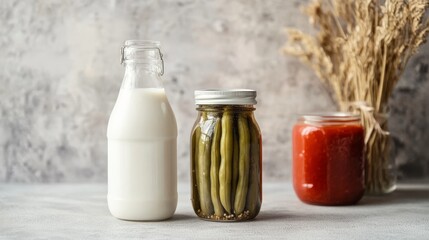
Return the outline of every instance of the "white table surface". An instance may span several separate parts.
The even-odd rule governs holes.
[[[118,220],[111,216],[107,209],[105,184],[42,184],[36,185],[0,184],[0,239],[195,239],[356,239],[429,239],[429,184],[401,184],[393,194],[381,197],[364,197],[358,205],[343,207],[326,207],[307,205],[297,199],[289,182],[282,183],[265,183],[263,204],[259,216],[253,221],[230,223],[209,222],[198,219],[193,212],[189,198],[189,184],[185,183],[179,184],[179,203],[174,217],[166,221],[158,222],[135,222]]]

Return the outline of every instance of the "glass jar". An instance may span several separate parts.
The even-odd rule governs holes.
[[[170,218],[174,214],[177,203],[177,126],[175,117],[164,90],[161,77],[164,70],[164,66],[159,42],[148,41],[128,40],[122,50],[121,63],[125,64],[125,72],[120,91],[114,107],[110,116],[107,130],[108,146],[108,206],[112,215],[120,219],[153,221]]]
[[[253,113],[256,102],[256,91],[243,89],[236,90],[203,90],[194,92],[198,112],[198,116],[191,135],[191,177],[192,191],[191,198],[194,210],[197,216],[205,220],[220,221],[241,221],[255,218],[259,212],[262,200],[262,150],[261,133]]]
[[[312,204],[323,205],[347,205],[357,203],[363,196],[365,187],[364,172],[364,129],[360,122],[360,116],[346,113],[318,114],[301,116],[298,120],[293,129],[293,184],[295,192],[301,201]]]
[[[380,127],[379,130],[375,129],[374,123],[370,121],[364,121],[366,131],[365,135],[371,136],[371,138],[366,139],[365,154],[366,192],[369,195],[378,195],[392,193],[396,188],[396,171],[395,158],[392,157],[392,142],[391,135],[388,134],[388,114],[385,110],[380,113],[374,113],[375,118]]]

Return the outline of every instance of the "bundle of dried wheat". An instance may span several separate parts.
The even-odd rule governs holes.
[[[387,134],[387,102],[409,59],[426,39],[429,28],[429,22],[425,14],[429,4],[429,0],[316,0],[309,4],[306,10],[314,27],[318,29],[317,35],[313,36],[294,29],[287,30],[288,42],[284,49],[285,53],[296,56],[302,61],[310,66],[321,80],[328,86],[341,111],[352,111],[361,113],[366,133],[365,141],[366,145],[366,185],[368,193],[385,193],[394,190],[395,180],[389,164],[389,138]]]

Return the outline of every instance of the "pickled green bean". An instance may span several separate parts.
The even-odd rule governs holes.
[[[250,142],[250,171],[249,169],[250,174],[248,191],[246,204],[246,208],[252,216],[256,216],[260,210],[261,202],[261,181],[260,177],[261,177],[260,173],[261,171],[260,166],[260,162],[261,140],[259,130],[259,128],[255,122],[254,122],[252,116],[247,119],[249,120]]]
[[[234,207],[235,213],[238,215],[242,213],[245,207],[246,200],[248,188],[249,170],[249,166],[250,158],[249,156],[250,152],[250,148],[249,144],[250,142],[249,130],[247,121],[246,116],[240,115],[238,117],[239,145],[239,149],[240,153],[239,160],[239,176],[235,198]]]
[[[234,129],[233,149],[233,161],[232,166],[233,164],[232,171],[232,177],[231,198],[231,202],[234,203],[235,199],[235,195],[237,187],[239,172],[239,145],[238,140],[239,142],[238,133],[236,129]]]
[[[210,134],[211,128],[211,121],[207,120],[207,116],[203,112],[203,120],[201,128],[201,132],[198,149],[198,166],[199,168],[197,173],[198,177],[197,181],[199,192],[201,210],[204,215],[208,216],[213,213],[213,207],[211,199],[210,188],[210,172],[211,138]]]
[[[228,213],[232,213],[231,204],[231,189],[232,167],[232,160],[233,148],[232,150],[233,142],[233,116],[231,111],[226,110],[222,118],[222,132],[220,148],[221,156],[221,161],[219,173],[220,187],[220,199],[222,204],[224,208]]]
[[[192,174],[191,176],[194,181],[192,181],[193,185],[192,187],[193,189],[191,198],[194,209],[200,209],[199,197],[198,190],[198,183],[197,185],[198,179],[198,173],[197,175],[198,169],[198,148],[201,131],[201,129],[198,122],[196,126],[192,136],[192,143],[191,154],[192,152],[191,163]]]
[[[221,134],[222,134],[221,129],[221,118],[217,119],[215,124],[212,142],[211,155],[211,167],[210,171],[211,189],[211,198],[213,203],[215,214],[220,217],[224,214],[224,210],[220,201],[219,190],[219,175],[220,157],[220,153],[219,149]]]

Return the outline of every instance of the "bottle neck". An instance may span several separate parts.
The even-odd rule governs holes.
[[[124,63],[125,67],[125,73],[121,89],[145,88],[163,88],[161,78],[164,70],[164,66],[161,51],[159,47],[159,42],[140,40],[127,40],[121,50],[121,63]]]
[[[136,62],[127,62],[125,65],[125,72],[124,77],[121,88],[123,89],[144,88],[163,88],[160,71],[157,64],[150,63],[144,62],[146,63]]]

